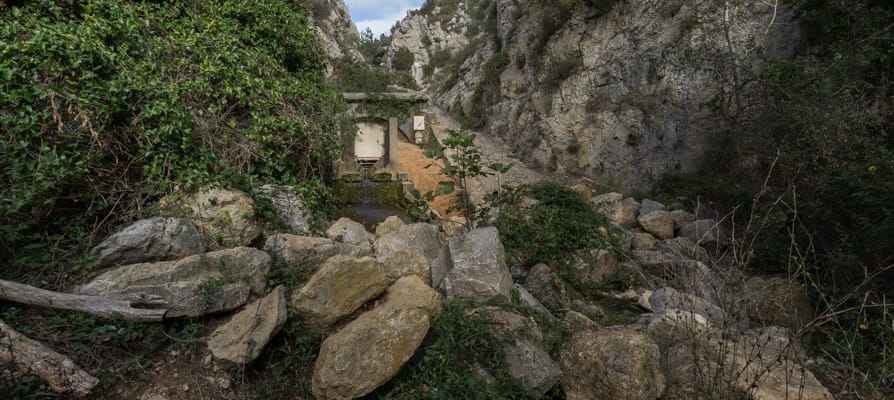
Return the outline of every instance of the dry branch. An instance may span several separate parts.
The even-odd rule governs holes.
[[[0,320],[0,363],[11,363],[22,373],[34,375],[46,382],[52,389],[58,393],[81,397],[88,395],[98,384],[99,380],[78,367],[71,359],[50,349],[42,344],[27,337],[17,332]]]
[[[136,308],[133,306],[147,306],[158,307],[167,305],[160,297],[140,294],[122,295],[111,297],[80,295],[54,292],[10,281],[0,280],[0,299],[26,304],[66,310],[77,311],[105,318],[119,317],[128,320],[143,322],[159,322],[163,320],[167,309],[153,308]]]

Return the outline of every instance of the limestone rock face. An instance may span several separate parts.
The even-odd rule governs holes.
[[[211,237],[218,241],[220,245],[225,247],[246,246],[250,244],[263,233],[254,220],[253,200],[245,193],[235,190],[210,189],[199,192],[187,199],[185,203],[194,222],[209,233]]]
[[[567,400],[655,400],[661,395],[665,385],[664,375],[661,370],[659,348],[652,339],[641,333],[629,331],[603,331],[586,330],[575,333],[561,350],[559,360],[563,374],[561,381]]]
[[[744,304],[749,317],[756,322],[767,325],[776,325],[798,330],[804,324],[813,319],[814,311],[810,304],[803,286],[782,276],[768,277],[756,277],[746,279],[744,290],[745,299]]]
[[[370,257],[358,258],[339,255],[329,258],[311,277],[305,285],[292,293],[289,303],[299,311],[299,317],[307,324],[318,329],[324,329],[353,312],[369,300],[384,292],[388,285],[381,263]]]
[[[312,216],[300,197],[292,187],[283,185],[272,185],[268,184],[255,189],[256,195],[269,201],[273,207],[276,214],[291,230],[301,232],[309,232],[310,228],[309,221]]]
[[[306,263],[314,268],[326,260],[336,255],[344,255],[354,257],[362,257],[371,256],[372,252],[369,246],[363,247],[334,241],[326,238],[299,236],[288,234],[277,234],[267,239],[264,250],[285,263]]]
[[[215,329],[208,341],[208,347],[214,357],[220,361],[225,366],[248,363],[256,359],[266,345],[281,329],[287,318],[285,286],[279,286],[265,297],[247,305],[243,310],[231,317],[229,321]]]
[[[357,398],[369,393],[392,378],[415,352],[427,333],[441,305],[441,298],[437,293],[416,276],[402,278],[389,287],[383,302],[374,309],[363,314],[336,333],[329,336],[322,343],[313,373],[312,388],[314,396],[319,400]]]
[[[595,208],[604,214],[608,219],[624,228],[630,228],[636,226],[637,222],[637,216],[641,205],[632,198],[625,198],[619,193],[606,193],[593,198],[592,202]]]
[[[364,246],[370,246],[370,242],[374,239],[373,235],[366,231],[363,225],[348,218],[340,218],[326,231],[326,235],[330,238],[337,241],[353,245]]]
[[[392,30],[392,38],[384,62],[385,67],[391,68],[395,53],[402,48],[408,49],[414,56],[415,65],[412,74],[418,85],[425,87],[427,83],[421,67],[427,65],[436,53],[443,52],[450,54],[458,51],[468,44],[466,33],[468,18],[465,2],[455,2],[455,7],[451,9],[437,4],[427,16],[418,11],[413,11]]]
[[[365,58],[359,51],[359,44],[360,36],[357,28],[351,19],[347,8],[342,0],[321,0],[314,2],[308,8],[310,25],[314,27],[319,41],[329,58],[336,61],[345,58],[352,61],[361,61]]]
[[[659,239],[670,239],[674,237],[673,222],[670,213],[664,210],[657,210],[649,213],[640,215],[637,220],[642,228]]]
[[[452,266],[442,284],[444,290],[448,298],[457,298],[484,301],[496,298],[501,298],[508,301],[511,297],[511,292],[513,284],[511,275],[506,265],[504,249],[499,237],[499,233],[496,227],[485,227],[471,231],[462,236],[450,238],[448,244]]]
[[[220,251],[192,256],[177,261],[137,264],[115,268],[98,276],[93,280],[77,289],[76,293],[88,295],[107,295],[141,293],[157,295],[167,301],[169,308],[166,317],[194,317],[233,309],[246,303],[251,295],[258,296],[263,295],[266,284],[265,276],[271,266],[271,258],[267,253],[253,248],[239,247]]]
[[[204,252],[205,246],[199,233],[196,229],[188,220],[179,218],[164,218],[160,217],[136,221],[110,236],[90,251],[97,256],[97,266],[102,267],[113,265],[122,265],[158,261],[167,261]]]
[[[472,10],[452,10],[450,5],[458,2],[432,1],[430,11],[408,15],[394,32],[392,48],[406,47],[415,55],[416,63],[436,73],[422,76],[422,86],[430,89],[434,102],[454,115],[485,115],[483,133],[501,137],[523,159],[556,173],[578,174],[595,180],[612,180],[628,188],[647,190],[667,171],[693,171],[712,144],[717,127],[724,124],[722,114],[712,109],[710,99],[728,89],[723,61],[703,62],[719,54],[729,54],[728,32],[734,54],[746,69],[756,67],[765,61],[790,56],[799,47],[800,33],[791,8],[756,2],[732,2],[727,25],[716,17],[717,5],[706,0],[657,2],[583,1],[566,15],[550,12],[561,7],[554,1],[547,8],[536,2],[496,0],[491,13]],[[430,62],[439,47],[464,56],[455,69],[438,75],[441,64]],[[511,61],[491,79],[491,90],[476,90],[496,57],[509,55]],[[494,29],[478,29],[469,42],[474,44],[467,52],[460,52],[452,39],[465,36],[469,25]],[[747,85],[742,90],[750,105],[760,102],[748,95],[760,92]],[[558,17],[558,24],[543,23]]]

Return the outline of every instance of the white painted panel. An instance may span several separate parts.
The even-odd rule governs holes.
[[[354,148],[355,157],[359,159],[378,159],[385,155],[386,132],[386,128],[384,124],[372,122],[359,122],[357,125],[359,129],[359,133],[355,139]]]
[[[414,115],[413,120],[414,131],[424,131],[425,129],[425,116],[415,116]]]

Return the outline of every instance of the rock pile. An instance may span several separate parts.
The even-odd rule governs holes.
[[[329,239],[273,232],[259,245],[253,235],[218,235],[219,244],[237,246],[206,253],[197,231],[218,228],[224,219],[211,211],[233,216],[226,200],[205,208],[197,223],[212,221],[210,226],[193,226],[190,219],[165,218],[140,221],[111,236],[94,250],[104,265],[119,264],[78,289],[79,293],[101,295],[144,293],[159,295],[171,305],[166,317],[193,317],[214,313],[235,312],[205,339],[218,366],[244,365],[256,359],[287,321],[287,305],[302,325],[325,336],[313,369],[312,390],[318,399],[351,399],[365,396],[391,380],[416,353],[425,351],[423,344],[445,301],[463,301],[481,305],[468,311],[489,319],[502,336],[504,365],[529,398],[540,398],[559,384],[567,399],[608,399],[707,398],[735,393],[750,399],[831,399],[831,395],[804,366],[807,360],[791,331],[807,320],[811,311],[800,287],[779,277],[730,278],[730,268],[719,263],[716,251],[729,243],[722,224],[648,200],[640,202],[616,193],[592,196],[593,207],[604,212],[613,225],[593,228],[617,239],[615,248],[594,248],[581,253],[574,263],[562,266],[537,265],[528,271],[521,284],[513,281],[497,228],[487,226],[449,237],[435,225],[387,220],[374,235],[352,220],[340,219],[325,232]],[[301,265],[308,276],[295,287],[267,287],[271,271],[283,265]],[[637,286],[593,295],[592,288],[621,274],[637,274]],[[599,300],[609,298],[639,312],[628,318],[613,316]],[[234,199],[240,194],[217,192],[216,199]],[[263,249],[240,246],[248,239]],[[576,288],[582,282],[598,285]],[[241,232],[255,232],[243,226]]]

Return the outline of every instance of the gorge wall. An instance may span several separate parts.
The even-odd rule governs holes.
[[[634,2],[607,0],[520,1],[516,0],[430,0],[419,10],[413,11],[395,28],[385,65],[402,46],[414,53],[413,76],[432,96],[435,103],[478,131],[503,138],[523,160],[548,172],[580,176],[626,189],[649,190],[666,171],[693,171],[707,153],[724,144],[730,122],[759,112],[760,97],[747,78],[763,61],[793,55],[800,42],[800,28],[792,21],[793,11],[772,4],[735,0],[720,2],[711,1],[653,0]]]

